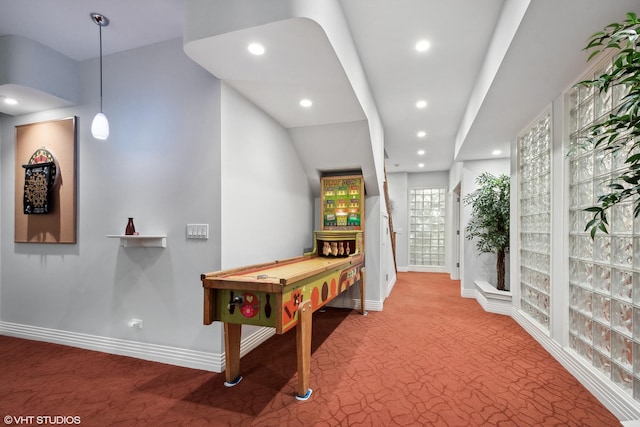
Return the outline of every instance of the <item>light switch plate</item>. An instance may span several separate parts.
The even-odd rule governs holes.
[[[187,224],[186,233],[186,237],[189,239],[209,239],[209,224]]]

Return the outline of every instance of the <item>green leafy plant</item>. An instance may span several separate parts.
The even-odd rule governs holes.
[[[497,255],[496,269],[498,290],[505,290],[505,259],[509,246],[510,178],[503,174],[497,177],[485,172],[476,179],[479,188],[464,197],[464,203],[472,207],[471,219],[465,229],[467,241],[476,239],[476,248],[481,253],[491,253]]]
[[[588,128],[587,144],[595,149],[601,147],[615,156],[624,155],[624,171],[608,183],[609,192],[599,196],[594,206],[585,209],[593,213],[593,217],[585,226],[593,238],[598,230],[608,233],[607,211],[612,207],[626,200],[634,200],[634,217],[640,215],[640,130],[640,54],[637,43],[639,35],[640,23],[635,13],[627,13],[627,19],[622,23],[613,23],[591,36],[585,50],[591,51],[588,61],[604,53],[613,51],[612,66],[605,72],[591,80],[580,81],[577,86],[593,87],[600,93],[604,93],[617,87],[627,93],[608,116],[598,120]]]

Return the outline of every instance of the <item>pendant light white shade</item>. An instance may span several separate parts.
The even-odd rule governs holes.
[[[105,16],[98,13],[91,13],[90,15],[93,22],[99,26],[100,58],[100,112],[96,114],[92,122],[91,129],[92,136],[96,139],[101,140],[106,140],[109,136],[109,123],[107,117],[103,114],[102,109],[103,96],[102,89],[102,67],[103,56],[102,51],[102,27],[108,25],[110,21]]]
[[[107,117],[101,112],[96,114],[92,122],[91,129],[92,136],[96,139],[102,140],[106,140],[109,136],[109,123]]]

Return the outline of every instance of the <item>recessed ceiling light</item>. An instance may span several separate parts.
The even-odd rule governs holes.
[[[5,98],[4,101],[5,104],[12,105],[17,105],[18,103],[18,101],[16,99],[12,98]]]
[[[493,150],[492,153],[492,155],[496,156],[502,154],[502,151],[500,150]]]
[[[416,43],[415,48],[418,52],[422,52],[427,51],[430,47],[430,42],[426,40],[421,40]]]
[[[424,100],[420,100],[416,102],[416,107],[420,109],[422,109],[426,107],[427,106],[427,102]]]
[[[312,106],[312,101],[308,99],[302,99],[299,104],[303,107],[308,108]]]
[[[248,45],[248,51],[252,54],[257,56],[265,54],[265,50],[264,46],[258,43],[252,43]]]
[[[425,150],[421,150],[423,149],[417,151],[418,156],[419,155],[423,155],[425,154]]]
[[[424,163],[419,163],[418,166],[419,168],[423,168],[424,167]]]
[[[417,137],[422,138],[424,138],[426,136],[426,132],[424,131],[418,131],[417,133]]]

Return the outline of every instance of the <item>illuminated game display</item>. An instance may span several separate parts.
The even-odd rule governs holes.
[[[364,190],[362,177],[358,176],[340,176],[338,177],[325,177],[321,178],[322,206],[323,230],[362,230]]]
[[[219,321],[224,323],[226,369],[225,375],[227,387],[236,386],[242,379],[240,372],[240,348],[241,328],[242,324],[273,327],[279,335],[296,327],[297,366],[298,382],[296,399],[307,400],[313,391],[309,388],[312,313],[325,305],[352,286],[357,285],[360,291],[360,306],[362,314],[366,314],[364,307],[365,296],[364,239],[363,224],[364,216],[364,183],[361,176],[342,176],[321,178],[322,220],[322,230],[314,232],[314,246],[312,251],[298,257],[234,269],[202,274],[201,280],[204,291],[204,325]]]

